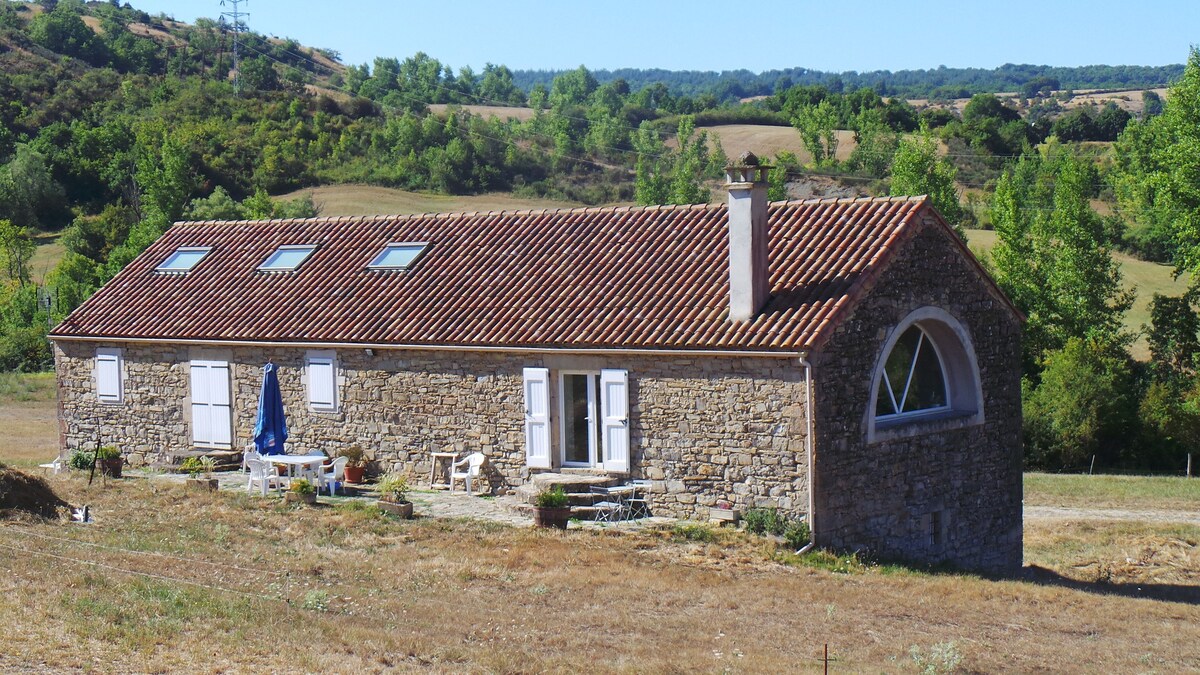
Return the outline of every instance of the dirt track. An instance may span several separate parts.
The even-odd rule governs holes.
[[[1026,506],[1024,510],[1025,519],[1056,520],[1124,520],[1150,522],[1170,522],[1200,525],[1200,512],[1194,511],[1103,509],[1090,509],[1038,506]]]

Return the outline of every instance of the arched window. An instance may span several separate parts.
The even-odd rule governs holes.
[[[893,347],[882,372],[882,380],[877,389],[875,412],[877,418],[942,410],[948,407],[947,388],[942,364],[934,343],[918,325],[912,325],[902,334]]]
[[[867,412],[868,441],[876,441],[975,424],[983,422],[982,395],[978,366],[970,337],[965,327],[945,311],[934,307],[924,307],[913,312],[898,323],[884,343],[872,374],[871,404]]]

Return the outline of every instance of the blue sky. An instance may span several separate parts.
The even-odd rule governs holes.
[[[651,0],[448,0],[441,2],[393,0],[356,0],[341,2],[306,0],[248,0],[249,27],[263,34],[295,38],[304,45],[337,49],[347,64],[370,62],[375,56],[405,57],[421,50],[454,68],[470,65],[478,72],[487,61],[515,68],[572,68],[582,64],[594,69],[629,67],[708,70],[746,69],[756,71],[796,66],[828,71],[957,67],[993,67],[1008,63],[1059,65],[1159,65],[1185,62],[1190,44],[1200,43],[1200,4],[1195,0],[1144,0],[1134,3],[1111,0],[1005,0],[996,3],[968,0],[812,2],[808,0],[742,0],[738,2]],[[164,12],[189,23],[199,16],[216,17],[221,10],[219,0],[130,0],[135,7],[153,13]]]

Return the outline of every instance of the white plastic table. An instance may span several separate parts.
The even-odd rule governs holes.
[[[301,473],[316,473],[310,469],[311,465],[323,463],[328,458],[323,454],[299,455],[290,455],[282,454],[280,455],[273,455],[263,456],[264,461],[274,464],[283,464],[288,466],[288,477],[291,478],[295,476],[297,467],[301,467]]]

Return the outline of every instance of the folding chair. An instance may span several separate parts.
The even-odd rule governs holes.
[[[604,487],[592,486],[590,490],[593,501],[592,506],[595,510],[594,521],[599,522],[617,522],[624,519],[626,508],[622,492]]]

